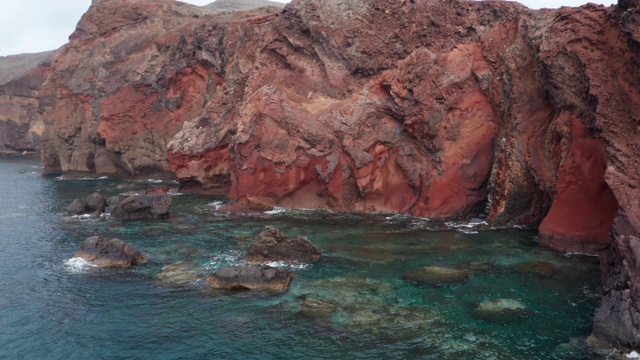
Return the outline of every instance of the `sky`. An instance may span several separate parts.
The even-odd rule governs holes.
[[[73,32],[78,21],[91,4],[91,0],[0,0],[0,56],[24,53],[32,53],[56,49],[66,43],[69,35]],[[589,1],[582,0],[521,0],[520,2],[531,8],[556,8],[562,6],[579,6]],[[213,2],[213,0],[186,0],[186,2],[198,5],[203,5]],[[617,2],[616,0],[592,0],[592,2],[610,5]],[[274,0],[281,2],[289,2],[286,0]]]

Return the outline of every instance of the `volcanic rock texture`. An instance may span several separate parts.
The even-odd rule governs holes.
[[[591,4],[578,8],[533,11],[513,2],[363,0],[294,0],[283,9],[272,7],[240,12],[222,12],[171,1],[109,0],[96,3],[82,18],[68,44],[56,52],[38,95],[43,122],[42,157],[46,171],[136,174],[173,171],[184,189],[227,194],[240,204],[248,195],[272,198],[278,206],[367,211],[395,211],[433,218],[460,218],[485,213],[489,225],[521,225],[539,229],[541,243],[560,250],[594,253],[604,250],[610,254],[604,268],[622,272],[605,271],[606,294],[623,298],[634,312],[621,321],[639,329],[640,290],[635,287],[635,244],[640,233],[640,6],[636,0],[624,0],[609,8]],[[599,329],[614,343],[621,339],[605,325]],[[640,344],[636,337],[619,343]]]

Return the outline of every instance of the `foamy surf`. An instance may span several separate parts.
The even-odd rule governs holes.
[[[287,211],[288,209],[280,207],[274,207],[274,209],[267,211],[264,212],[265,214],[274,215],[283,213]]]
[[[307,268],[310,264],[305,263],[297,264],[291,264],[283,262],[267,262],[263,264],[270,266],[270,267],[283,268],[288,268],[292,269],[301,270]]]
[[[74,257],[65,261],[65,265],[70,272],[77,273],[83,273],[89,270],[89,269],[97,267],[97,266],[86,260],[82,258],[78,257]]]
[[[208,204],[208,206],[210,206],[217,210],[223,205],[223,202],[221,201],[215,201]]]

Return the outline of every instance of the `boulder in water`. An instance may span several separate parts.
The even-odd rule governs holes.
[[[249,246],[244,260],[248,262],[258,263],[267,262],[306,263],[318,261],[322,256],[317,248],[313,245],[309,239],[301,236],[294,238],[287,237],[277,229],[268,225],[265,230],[257,236],[253,243]]]
[[[130,245],[119,239],[114,238],[110,239],[106,237],[98,236],[93,236],[84,240],[74,257],[79,257],[96,265],[102,267],[128,267],[138,265],[146,262],[149,258]]]
[[[169,216],[169,210],[172,203],[171,197],[165,194],[163,195],[133,195],[121,201],[116,205],[111,214],[112,218],[119,220],[159,219],[168,218]]]
[[[86,204],[79,199],[74,199],[72,203],[68,206],[67,211],[69,215],[69,216],[73,216],[85,214],[88,212],[88,208]]]
[[[424,266],[409,271],[403,275],[403,279],[423,286],[439,286],[463,282],[467,280],[469,276],[468,271],[448,267],[434,266]]]
[[[108,205],[107,200],[104,196],[96,192],[87,197],[86,202],[86,206],[89,212],[95,212],[100,213],[104,212]]]
[[[514,299],[493,299],[495,300],[486,301],[479,304],[473,311],[473,315],[485,321],[496,323],[506,323],[522,321],[530,314],[530,310],[520,302]]]
[[[118,196],[114,196],[107,198],[107,207],[105,210],[105,212],[111,213],[116,206],[120,201],[120,197]]]
[[[231,290],[262,290],[279,293],[287,290],[293,278],[293,273],[288,270],[266,266],[256,265],[245,265],[243,266],[233,266],[220,269],[215,273],[206,279],[207,284],[211,285],[214,289]]]

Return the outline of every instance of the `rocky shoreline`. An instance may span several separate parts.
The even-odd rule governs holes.
[[[295,0],[284,8],[270,7],[239,12],[221,12],[168,0],[148,1],[107,0],[95,3],[82,18],[67,44],[21,76],[0,83],[0,147],[39,152],[46,172],[133,176],[162,172],[173,172],[185,189],[227,194],[237,209],[265,206],[404,213],[440,220],[482,217],[491,226],[521,226],[539,230],[540,243],[560,251],[600,254],[604,298],[594,320],[594,340],[629,349],[640,347],[640,283],[636,251],[640,244],[640,148],[638,144],[640,120],[640,3],[624,0],[609,8],[590,4],[577,8],[534,11],[512,2],[348,1]]]

